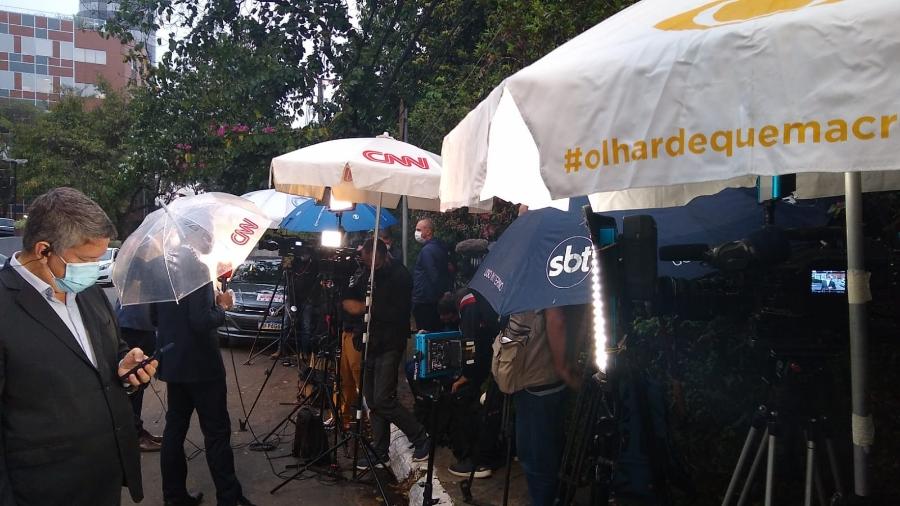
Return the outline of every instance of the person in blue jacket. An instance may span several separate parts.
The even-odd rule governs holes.
[[[414,267],[413,278],[412,310],[416,325],[418,330],[437,330],[442,327],[438,310],[438,302],[449,288],[448,252],[443,243],[434,237],[434,226],[431,220],[426,218],[418,221],[415,232],[415,240],[423,245]]]

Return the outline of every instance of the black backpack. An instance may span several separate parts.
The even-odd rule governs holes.
[[[295,437],[293,443],[292,456],[309,461],[321,455],[328,447],[327,438],[321,418],[312,408],[305,406],[298,411],[295,424]],[[332,455],[330,454],[317,461],[317,464],[331,464]]]

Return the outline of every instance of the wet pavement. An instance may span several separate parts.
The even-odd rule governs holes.
[[[275,441],[275,447],[267,452],[251,450],[251,444],[272,431],[293,409],[298,389],[297,367],[284,367],[280,361],[273,363],[266,353],[247,365],[249,347],[239,345],[233,348],[224,348],[222,352],[228,374],[229,408],[232,424],[232,445],[234,449],[236,471],[246,496],[259,506],[270,505],[370,505],[383,504],[376,496],[374,485],[345,480],[339,481],[305,472],[301,480],[290,482],[274,495],[269,492],[283,481],[276,473],[286,476],[293,474],[292,470],[284,470],[286,466],[298,462],[290,455],[293,436],[293,424],[284,424],[269,441]],[[215,504],[215,491],[202,450],[203,440],[195,414],[185,447],[189,457],[187,488],[191,493],[204,492],[204,504]],[[145,428],[154,434],[162,434],[164,426],[165,383],[155,380],[145,394],[143,417]],[[158,453],[142,453],[142,464],[145,498],[141,504],[158,505],[163,504]],[[240,421],[247,419],[240,399],[248,412],[270,369],[271,373],[257,404],[250,415],[246,431],[240,431]],[[349,479],[350,462],[342,457],[338,459]],[[392,504],[403,504],[396,491],[391,491]],[[125,492],[123,496],[123,505],[134,504]]]

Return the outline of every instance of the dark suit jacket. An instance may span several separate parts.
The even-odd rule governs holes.
[[[156,303],[153,308],[153,317],[157,325],[157,350],[170,343],[175,343],[173,347],[162,356],[157,374],[163,381],[180,383],[206,381],[225,378],[225,370],[218,344],[216,329],[225,322],[225,312],[216,305],[213,286],[210,282],[177,302]]]
[[[121,496],[121,486],[127,485],[135,502],[143,498],[138,444],[131,405],[117,374],[117,364],[127,351],[127,345],[121,340],[113,311],[102,290],[96,286],[79,293],[76,300],[97,359],[97,368],[93,366],[67,327],[40,293],[7,264],[0,271],[0,428],[0,505],[69,505],[100,506],[97,497]],[[124,483],[116,481],[124,475]]]

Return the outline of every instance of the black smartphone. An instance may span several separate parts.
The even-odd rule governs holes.
[[[144,367],[154,360],[160,360],[163,355],[173,347],[175,343],[169,343],[161,348],[155,353],[147,357],[137,365],[124,374],[119,377],[122,382],[127,382],[130,375],[136,373],[140,369]]]

